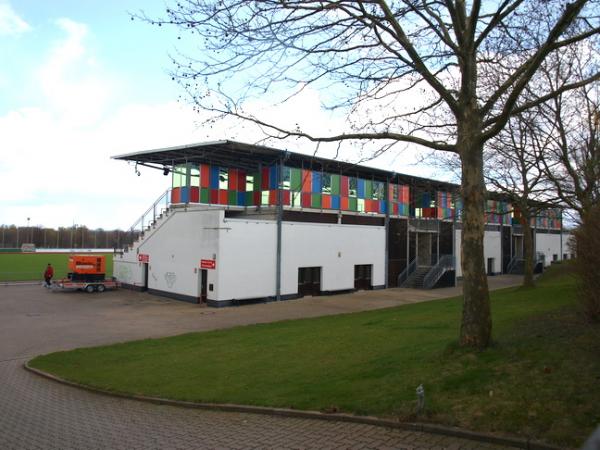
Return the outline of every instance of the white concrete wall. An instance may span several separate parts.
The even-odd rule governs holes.
[[[487,264],[488,258],[494,258],[494,262],[493,273],[497,274],[502,272],[502,267],[501,232],[497,231],[485,231],[484,240],[484,262],[486,271],[487,273]]]
[[[121,259],[115,259],[115,276],[122,282],[138,285],[142,285],[142,264],[137,262],[137,253],[149,255],[148,288],[194,297],[199,297],[199,268],[201,259],[212,259],[215,255],[219,269],[218,245],[220,228],[224,214],[223,210],[215,210],[197,209],[199,210],[175,211],[158,222],[157,228],[152,231]],[[213,284],[215,290],[207,293],[209,299],[218,299],[216,270],[208,270],[208,284]]]
[[[487,273],[487,258],[494,258],[494,273],[501,273],[502,269],[501,248],[502,241],[501,240],[501,232],[497,231],[484,231],[484,259],[485,269]],[[462,230],[458,229],[455,233],[456,265],[457,263],[456,274],[457,277],[462,277],[461,254]]]
[[[200,210],[176,211],[159,221],[157,228],[149,233],[134,249],[115,261],[115,275],[122,282],[142,286],[142,264],[137,261],[138,253],[149,255],[148,288],[194,297],[199,297],[200,259],[216,259],[216,270],[208,270],[208,285],[213,284],[213,290],[207,292],[207,299],[216,301],[268,297],[276,295],[276,223],[272,221],[237,219],[225,219],[223,210]],[[373,264],[372,285],[379,286],[385,285],[385,227],[347,225],[283,222],[282,227],[282,295],[292,295],[298,292],[298,267],[322,267],[321,289],[325,291],[352,289],[354,285],[354,264]]]
[[[570,253],[567,249],[565,236],[563,236],[563,249],[561,252],[561,238],[560,234],[555,234],[537,233],[535,247],[537,253],[543,253],[545,256],[545,265],[547,266],[551,264],[553,259],[554,254],[558,255],[558,261],[562,261],[563,253]]]
[[[385,284],[385,227],[287,222],[282,223],[282,272],[281,295],[292,295],[298,293],[298,267],[322,267],[321,290],[332,291],[350,289],[354,288],[354,264],[373,264],[372,283],[376,287]],[[221,267],[227,269],[219,271],[219,300],[255,298],[276,295],[276,223],[272,221],[262,221],[239,219],[225,219],[224,229],[221,233],[220,253]]]

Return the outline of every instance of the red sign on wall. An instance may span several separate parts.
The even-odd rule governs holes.
[[[138,261],[144,263],[148,263],[149,261],[149,255],[147,254],[138,254]]]
[[[214,260],[202,259],[200,263],[200,268],[203,269],[215,269],[216,267],[216,261]]]

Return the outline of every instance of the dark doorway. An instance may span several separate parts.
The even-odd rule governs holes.
[[[142,291],[147,291],[148,289],[148,282],[149,264],[147,263],[143,263],[142,272]]]
[[[372,265],[354,265],[354,288],[357,290],[368,290],[372,288]]]
[[[301,296],[309,295],[313,296],[320,295],[321,291],[321,267],[307,267],[303,268],[299,268],[298,279],[298,294]]]
[[[488,258],[487,261],[487,275],[494,275],[494,272],[495,258]]]
[[[198,301],[200,303],[206,303],[207,301],[207,270],[202,268],[199,272],[199,291],[200,295]]]

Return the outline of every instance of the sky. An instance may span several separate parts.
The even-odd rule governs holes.
[[[29,223],[48,227],[84,225],[89,228],[128,229],[137,219],[170,185],[170,177],[163,176],[162,172],[143,168],[139,177],[135,175],[134,167],[123,161],[110,160],[112,155],[212,140],[233,139],[254,144],[262,137],[256,128],[230,121],[222,121],[211,127],[202,126],[202,113],[195,113],[185,100],[178,101],[183,93],[169,75],[170,57],[178,51],[193,52],[193,42],[182,43],[177,38],[177,31],[166,27],[159,28],[131,18],[130,14],[142,11],[155,18],[165,9],[163,1],[116,0],[0,0],[0,160],[0,224],[25,226]],[[325,132],[343,126],[321,109],[320,93],[307,88],[291,105],[272,108],[267,99],[248,106],[264,116],[302,125],[308,129]],[[368,165],[421,176],[433,176],[435,171],[417,164],[413,151],[391,153],[372,161]],[[282,144],[280,148],[312,154],[316,148],[306,142],[296,140]],[[356,162],[360,156],[348,145],[341,150],[342,159]],[[332,156],[331,150],[324,149],[320,156]]]

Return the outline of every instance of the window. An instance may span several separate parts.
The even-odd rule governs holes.
[[[172,187],[175,188],[186,186],[186,166],[184,166],[178,165],[180,166],[175,166],[173,171],[172,174]]]
[[[254,190],[254,175],[246,175],[246,192],[250,192]]]
[[[355,177],[349,177],[349,197],[357,197],[357,178]]]
[[[196,187],[200,187],[200,172],[198,168],[191,168],[190,185]]]
[[[226,190],[228,189],[228,170],[223,168],[219,168],[219,189]]]
[[[375,200],[383,200],[384,195],[384,183],[379,181],[374,181],[373,184],[373,194],[372,198]]]
[[[289,190],[291,185],[291,169],[288,167],[283,167],[282,170],[282,184],[281,188],[285,190]]]
[[[331,180],[331,175],[327,173],[323,173],[322,176],[322,193],[327,194],[331,194],[331,185],[332,187]]]

